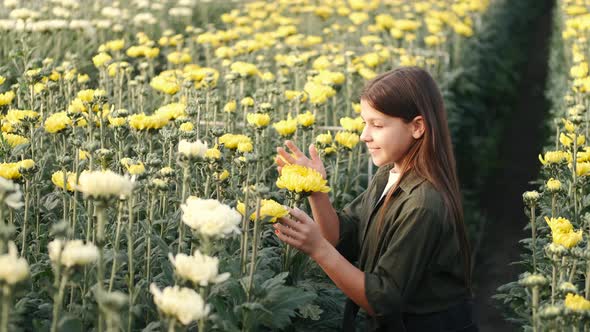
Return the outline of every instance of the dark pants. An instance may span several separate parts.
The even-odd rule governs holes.
[[[479,331],[475,320],[473,316],[473,302],[469,300],[453,306],[443,311],[426,314],[418,314],[404,313],[398,318],[391,317],[385,321],[379,322],[369,317],[366,317],[365,326],[361,331],[374,332],[477,332]],[[345,308],[342,329],[343,332],[356,332],[357,328],[355,322],[359,307],[348,299]]]
[[[439,312],[427,314],[403,314],[403,321],[406,331],[407,332],[465,332],[475,332],[479,331],[473,316],[473,305],[472,301],[467,301],[450,307],[446,310]]]

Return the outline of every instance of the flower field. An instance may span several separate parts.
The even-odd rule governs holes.
[[[181,0],[177,2],[115,1],[108,4],[69,0],[32,2],[27,8],[18,1],[6,0],[0,6],[0,103],[2,135],[0,141],[0,274],[1,298],[0,331],[187,331],[314,331],[338,329],[344,297],[307,256],[280,242],[269,225],[288,213],[284,206],[306,208],[306,196],[316,191],[327,192],[338,209],[362,192],[374,171],[358,136],[363,131],[358,94],[365,81],[398,65],[426,67],[447,93],[461,68],[465,45],[480,32],[489,4],[486,0],[370,1],[330,1],[218,2]],[[564,24],[566,57],[575,89],[567,95],[563,109],[566,119],[558,128],[558,156],[548,153],[542,158],[557,190],[545,191],[535,203],[554,201],[549,223],[562,230],[568,217],[575,230],[584,229],[584,176],[589,170],[584,138],[588,130],[588,117],[581,112],[588,70],[583,49],[572,49],[584,32],[582,23]],[[586,271],[586,260],[565,249],[544,257],[547,228],[538,227],[535,273],[568,275],[572,283]],[[279,176],[276,167],[277,150],[287,139],[304,148],[314,143],[327,167],[325,175],[305,167],[287,165]],[[570,245],[581,233],[572,230],[563,241]],[[577,20],[577,14],[564,10],[564,20]],[[571,172],[565,160],[580,160]]]

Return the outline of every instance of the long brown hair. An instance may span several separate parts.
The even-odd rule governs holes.
[[[434,80],[427,71],[417,67],[401,67],[394,70],[381,74],[367,83],[362,92],[361,99],[366,101],[371,107],[380,112],[389,116],[401,118],[405,123],[409,123],[417,116],[422,116],[426,128],[421,138],[414,141],[401,165],[399,181],[389,191],[382,206],[378,220],[378,229],[381,230],[384,222],[384,211],[398,185],[405,177],[410,169],[431,183],[442,195],[450,217],[454,224],[459,239],[460,249],[463,258],[466,286],[471,292],[471,253],[465,225],[459,181],[457,176],[455,159],[443,99],[440,91]]]

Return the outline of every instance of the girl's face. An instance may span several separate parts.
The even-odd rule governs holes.
[[[369,105],[366,101],[361,99],[361,111],[360,115],[366,124],[360,137],[366,144],[374,164],[379,167],[390,163],[394,163],[396,169],[398,170],[414,140],[418,139],[424,134],[424,124],[421,116],[418,116],[409,123],[405,123],[402,118],[389,116],[376,110]]]

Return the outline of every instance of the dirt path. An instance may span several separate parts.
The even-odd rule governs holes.
[[[523,211],[522,192],[534,189],[528,182],[537,178],[539,167],[537,156],[541,150],[545,134],[541,129],[544,116],[550,106],[544,95],[548,64],[548,50],[550,43],[552,1],[544,1],[546,5],[545,13],[536,19],[532,47],[529,52],[529,60],[523,69],[523,79],[520,85],[521,97],[514,106],[514,112],[500,144],[500,155],[504,159],[502,169],[497,170],[488,182],[488,189],[481,198],[481,205],[489,221],[484,232],[484,236],[476,260],[475,274],[476,310],[480,325],[481,331],[516,331],[517,327],[505,321],[491,297],[500,285],[516,280],[520,271],[519,267],[508,265],[519,259],[521,246],[518,242],[527,235],[522,228],[528,223]]]

